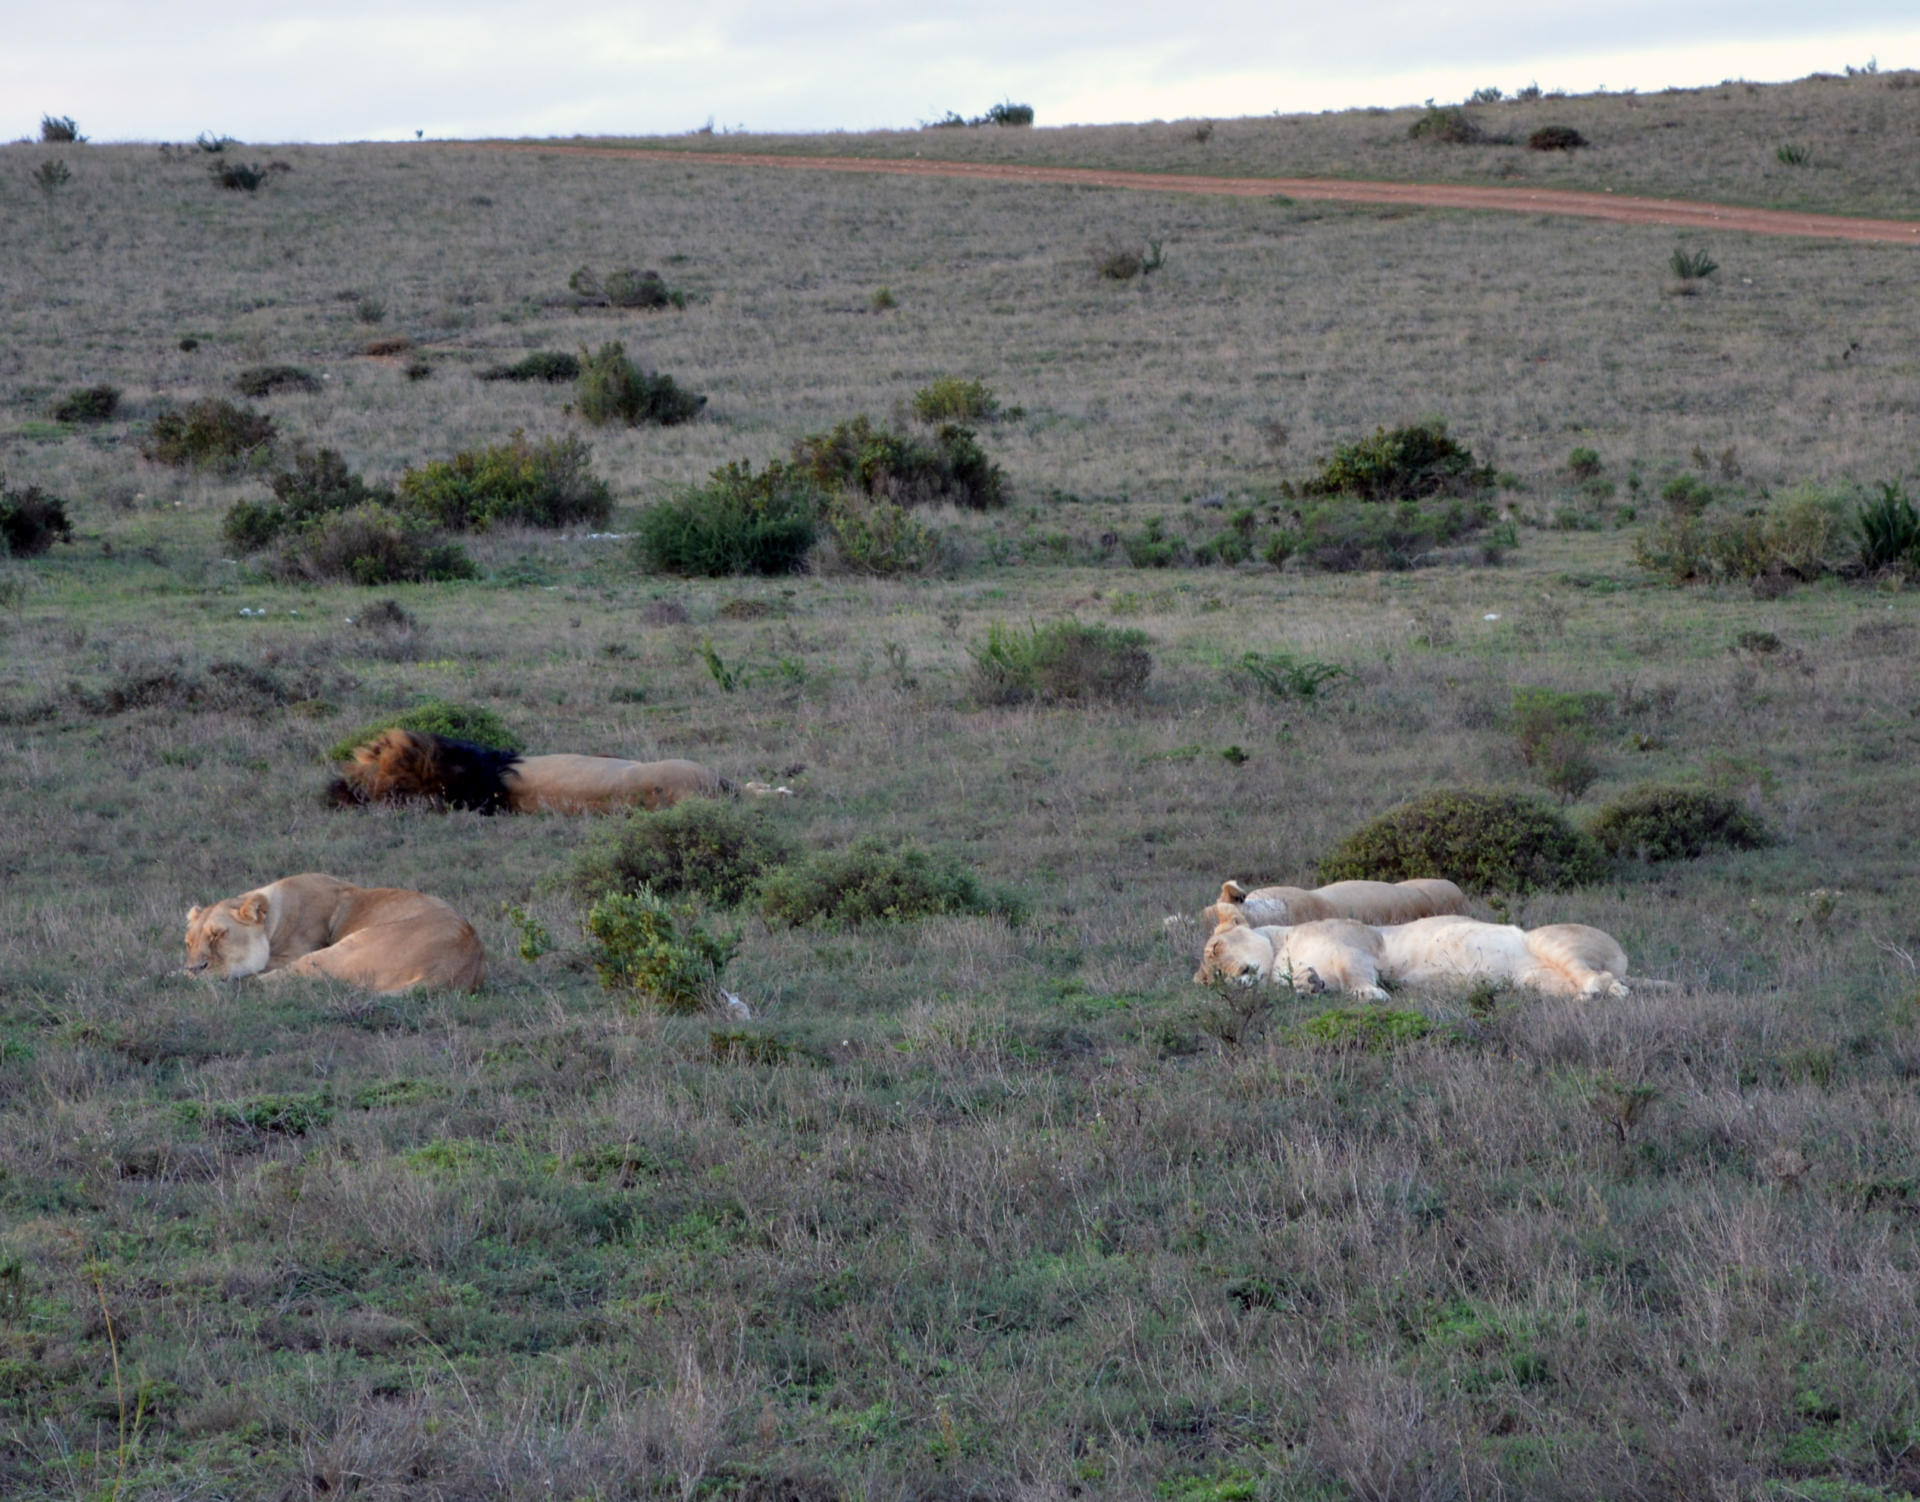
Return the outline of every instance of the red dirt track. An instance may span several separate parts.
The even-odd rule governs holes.
[[[1920,246],[1920,222],[1851,217],[1578,191],[1311,178],[1238,178],[937,160],[808,156],[525,143],[475,142],[489,149],[611,157],[680,164],[925,176],[1170,193],[1251,197],[1558,215],[1626,223]]]

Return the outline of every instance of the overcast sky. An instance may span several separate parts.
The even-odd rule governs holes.
[[[1584,91],[1792,78],[1877,61],[1882,68],[1920,65],[1920,4],[1906,0],[1595,0],[1565,6],[1533,0],[1312,0],[1192,0],[952,0],[936,8],[899,0],[845,0],[784,4],[760,0],[546,0],[282,0],[237,7],[165,0],[0,0],[0,140],[36,133],[41,114],[71,115],[94,140],[181,140],[209,130],[256,143],[390,138],[679,132],[699,126],[801,131],[906,127],[955,111],[975,115],[1002,98],[1033,104],[1041,125],[1244,115],[1456,99],[1483,85]]]

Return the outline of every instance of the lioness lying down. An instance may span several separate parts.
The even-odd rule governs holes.
[[[1217,902],[1203,909],[1202,918],[1215,925],[1236,912],[1252,925],[1294,925],[1329,919],[1349,919],[1373,925],[1406,923],[1423,917],[1467,913],[1466,897],[1453,882],[1436,878],[1420,878],[1394,883],[1359,880],[1338,882],[1311,891],[1289,886],[1271,886],[1249,890],[1236,880],[1224,882]]]
[[[735,792],[735,784],[700,764],[680,759],[641,763],[620,758],[575,754],[521,755],[427,733],[390,728],[356,750],[340,776],[328,788],[328,799],[337,806],[420,799],[488,814],[500,811],[586,813],[633,807],[656,811],[686,798]],[[789,790],[752,782],[736,790],[754,795],[789,794]]]
[[[1627,956],[1610,934],[1581,924],[1559,924],[1528,930],[1457,916],[1440,916],[1380,928],[1345,920],[1325,920],[1290,926],[1255,927],[1227,918],[1208,941],[1195,980],[1238,979],[1244,984],[1287,979],[1298,989],[1350,991],[1369,999],[1386,999],[1381,979],[1418,986],[1466,985],[1479,980],[1506,982],[1547,995],[1571,997],[1626,997]]]
[[[324,975],[376,992],[391,993],[422,986],[473,991],[485,982],[485,954],[472,927],[442,900],[418,892],[395,888],[361,888],[329,875],[309,872],[280,880],[258,889],[188,912],[187,972],[217,979]]]

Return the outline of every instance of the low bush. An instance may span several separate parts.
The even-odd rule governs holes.
[[[1569,151],[1587,147],[1590,143],[1578,129],[1564,124],[1549,124],[1533,131],[1526,140],[1528,148],[1535,151]]]
[[[358,748],[386,730],[395,728],[459,740],[491,749],[517,751],[524,748],[524,739],[493,711],[486,708],[430,698],[407,711],[365,724],[335,743],[325,755],[329,761],[344,761]]]
[[[1898,482],[1882,482],[1878,499],[1860,504],[1855,521],[1859,542],[1859,561],[1862,568],[1870,572],[1890,567],[1899,567],[1911,572],[1920,571],[1920,515]]]
[[[1575,478],[1583,481],[1594,479],[1600,475],[1604,467],[1601,457],[1597,451],[1589,447],[1576,447],[1570,452],[1567,465],[1569,473]]]
[[[1111,243],[1095,247],[1091,252],[1095,269],[1102,279],[1127,282],[1138,276],[1148,276],[1164,266],[1164,258],[1160,240],[1148,240],[1144,246],[1134,243]]]
[[[384,488],[371,486],[349,469],[341,455],[332,449],[311,450],[297,449],[290,466],[275,473],[268,482],[274,499],[269,504],[242,500],[231,508],[222,526],[226,540],[241,551],[258,551],[286,534],[313,525],[328,515],[369,506],[393,507],[394,493]]]
[[[243,163],[236,161],[220,161],[209,165],[210,176],[215,185],[223,190],[253,192],[268,179],[269,171],[254,163]]]
[[[634,1002],[655,1004],[673,1012],[694,1013],[716,1004],[719,975],[739,945],[736,935],[716,935],[689,916],[677,915],[664,900],[644,889],[636,892],[606,893],[592,905],[583,926],[593,943],[592,960],[604,988]]]
[[[1812,159],[1812,154],[1809,148],[1799,143],[1784,143],[1776,147],[1775,155],[1778,162],[1783,165],[1798,167],[1808,165]]]
[[[1849,514],[1847,498],[1838,492],[1808,485],[1788,494],[1766,509],[1755,508],[1739,515],[1718,517],[1684,514],[1668,517],[1635,541],[1635,560],[1643,567],[1678,583],[1726,580],[1756,580],[1768,576],[1807,581],[1852,565],[1859,561],[1859,536],[1856,517]]]
[[[1598,844],[1554,810],[1522,795],[1469,790],[1440,790],[1418,797],[1390,811],[1348,836],[1318,863],[1318,876],[1324,882],[1352,879],[1403,880],[1422,876],[1453,880],[1468,892],[1516,894],[1581,886],[1604,879],[1608,867]]]
[[[1512,691],[1513,730],[1519,755],[1541,783],[1567,803],[1582,795],[1599,777],[1601,768],[1592,746],[1597,722],[1609,706],[1608,696],[1598,692],[1568,692],[1526,685]]]
[[[931,424],[950,422],[992,422],[1000,418],[1000,402],[982,380],[954,377],[939,377],[915,393],[911,401],[912,414],[921,422]]]
[[[1343,666],[1309,659],[1299,659],[1288,653],[1264,653],[1249,651],[1230,670],[1230,678],[1277,699],[1311,700],[1332,683],[1352,676],[1351,671]]]
[[[1698,516],[1717,499],[1713,487],[1698,476],[1688,473],[1681,473],[1666,481],[1661,487],[1660,498],[1674,514]]]
[[[818,852],[768,874],[762,882],[762,910],[769,921],[796,927],[812,922],[835,926],[851,926],[870,921],[903,921],[931,915],[972,913],[999,915],[1018,922],[1022,906],[1012,894],[983,888],[969,863],[958,855],[937,855],[914,845],[891,847],[876,839],[865,839],[837,852]]]
[[[1449,437],[1444,420],[1432,419],[1391,430],[1380,428],[1373,437],[1337,447],[1319,474],[1303,482],[1302,493],[1308,496],[1350,496],[1371,501],[1424,499],[1439,496],[1482,497],[1493,489],[1495,477],[1491,466],[1478,464],[1470,450]]]
[[[103,383],[97,385],[72,389],[64,399],[55,406],[52,414],[55,420],[67,423],[101,423],[111,420],[117,411],[121,395],[119,388]]]
[[[980,448],[971,429],[955,423],[942,424],[929,439],[875,426],[863,415],[823,432],[803,437],[794,447],[792,461],[821,491],[855,490],[902,505],[948,503],[972,509],[990,509],[1004,504],[1004,475]]]
[[[808,475],[776,461],[755,475],[750,464],[733,463],[712,471],[708,483],[653,506],[639,518],[634,546],[637,558],[650,570],[682,575],[716,577],[742,573],[787,574],[801,567],[817,533],[821,497]]]
[[[412,519],[377,503],[330,514],[286,538],[267,566],[276,577],[316,581],[347,581],[367,587],[389,584],[456,581],[476,577],[477,569],[461,547],[447,542]]]
[[[1122,534],[1120,541],[1130,565],[1136,568],[1164,568],[1176,566],[1185,561],[1186,551],[1179,539],[1167,537],[1165,519],[1156,517],[1149,520],[1140,534]]]
[[[581,363],[574,355],[554,351],[535,351],[516,363],[491,366],[479,372],[478,378],[483,381],[542,382],[556,384],[575,381],[581,373]]]
[[[78,132],[76,123],[72,117],[57,117],[44,113],[40,126],[40,141],[44,144],[75,144],[83,142],[87,139]]]
[[[321,389],[321,382],[307,370],[293,365],[279,364],[253,367],[242,371],[235,379],[234,385],[242,395],[255,399],[261,399],[282,391],[314,393]]]
[[[602,276],[584,265],[569,278],[569,288],[584,301],[622,309],[658,310],[669,307],[685,308],[687,300],[683,292],[669,287],[657,270],[617,269]]]
[[[972,649],[974,694],[985,704],[1007,704],[1031,701],[1118,700],[1137,698],[1143,691],[1153,669],[1149,638],[1137,629],[1110,627],[1068,619],[1022,630],[996,622],[990,625],[987,639]]]
[[[0,486],[0,541],[7,555],[18,558],[34,557],[47,553],[56,541],[71,542],[73,530],[62,501],[37,486],[13,489]]]
[[[1676,248],[1670,256],[1669,265],[1675,277],[1683,281],[1701,280],[1712,276],[1718,269],[1718,265],[1705,249],[1690,251],[1684,248]]]
[[[1011,127],[1028,127],[1034,123],[1035,113],[1031,105],[1005,101],[994,105],[988,110],[980,123]]]
[[[1436,106],[1429,100],[1424,114],[1410,125],[1408,133],[1410,139],[1449,144],[1471,144],[1485,140],[1485,133],[1470,113],[1462,106]]]
[[[605,893],[636,893],[644,889],[662,896],[692,894],[719,905],[732,906],[747,898],[767,871],[789,860],[793,853],[789,840],[771,828],[764,813],[729,802],[694,798],[658,812],[634,812],[618,825],[603,827],[575,858],[567,883],[586,901]]]
[[[611,492],[605,482],[593,475],[590,466],[591,447],[576,437],[553,438],[535,444],[517,431],[507,443],[463,452],[405,473],[399,484],[400,503],[423,519],[452,531],[477,531],[501,524],[553,528],[577,524],[604,525],[614,509]]]
[[[632,426],[649,423],[665,426],[688,422],[705,406],[707,398],[678,386],[671,375],[643,371],[627,357],[622,343],[615,341],[603,345],[597,352],[583,355],[577,377],[575,404],[580,415],[595,426],[617,421]]]
[[[155,419],[141,450],[152,461],[178,467],[234,469],[265,456],[276,436],[272,418],[218,398],[204,398],[189,404],[184,410],[167,410]]]
[[[1383,1006],[1349,1006],[1333,1009],[1302,1024],[1299,1031],[1303,1041],[1323,1047],[1382,1053],[1428,1038],[1434,1031],[1433,1021],[1420,1012]]]
[[[940,531],[920,520],[912,511],[888,501],[850,494],[838,498],[826,508],[824,521],[842,569],[882,577],[924,572],[939,566],[945,553]]]
[[[1696,858],[1710,851],[1722,849],[1749,850],[1770,844],[1771,836],[1759,819],[1735,798],[1710,789],[1648,784],[1634,789],[1599,809],[1589,828],[1601,847],[1616,858],[1635,858],[1651,862]]]
[[[1277,567],[1296,557],[1307,566],[1329,572],[1368,570],[1403,570],[1419,564],[1437,549],[1467,545],[1494,521],[1495,512],[1490,502],[1457,499],[1431,502],[1404,501],[1394,505],[1335,499],[1302,508],[1294,525],[1267,536],[1262,555]],[[1494,540],[1478,545],[1478,562],[1495,563],[1512,543],[1511,529],[1500,528]]]

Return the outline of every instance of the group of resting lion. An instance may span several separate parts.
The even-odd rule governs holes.
[[[1232,880],[1223,885],[1219,900],[1204,912],[1216,925],[1205,946],[1195,981],[1232,980],[1243,984],[1284,983],[1306,992],[1343,991],[1378,1001],[1387,998],[1382,981],[1419,985],[1468,985],[1481,980],[1509,984],[1547,995],[1570,997],[1626,997],[1627,957],[1618,942],[1604,931],[1581,924],[1556,924],[1529,930],[1467,917],[1465,895],[1450,880],[1418,879],[1396,883],[1347,881],[1309,891],[1287,886],[1247,890]]]
[[[419,987],[476,990],[485,982],[486,958],[473,927],[441,899],[401,888],[363,888],[329,875],[306,872],[188,912],[188,972],[228,981],[253,976],[326,976],[381,994]],[[612,757],[566,754],[525,756],[426,733],[392,728],[357,748],[327,793],[335,805],[417,801],[481,812],[595,813],[631,808],[659,810],[686,798],[731,793],[788,795],[791,790],[754,782],[738,785],[693,761],[638,762]]]

